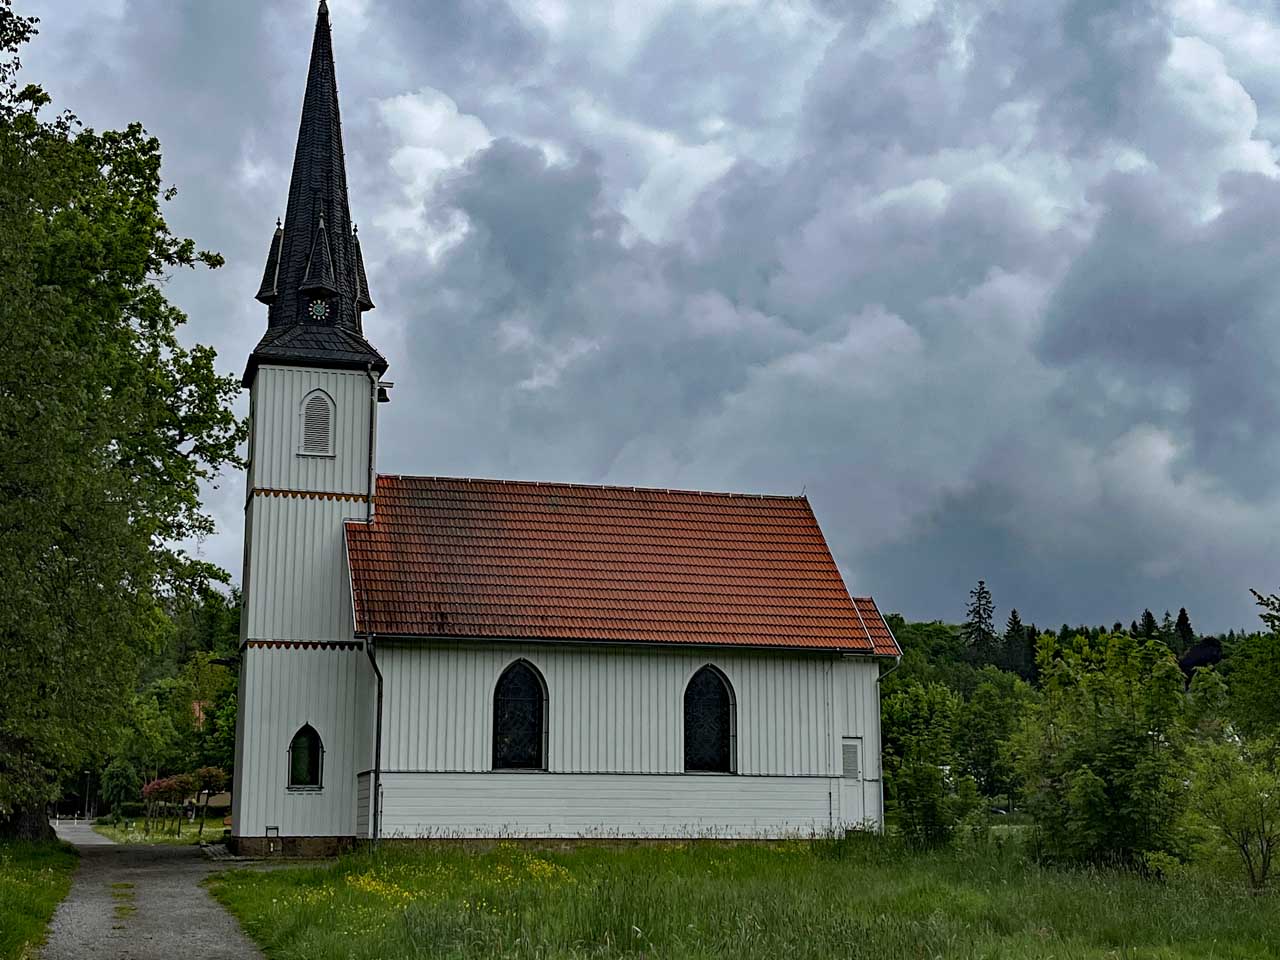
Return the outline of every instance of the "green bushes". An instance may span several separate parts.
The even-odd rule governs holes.
[[[1151,853],[1181,858],[1188,851],[1183,819],[1190,795],[1187,787],[1189,730],[1183,676],[1169,648],[1157,641],[1110,633],[1094,641],[1081,637],[1067,644],[1043,634],[1036,656],[1044,685],[1039,702],[1028,713],[1014,746],[1026,800],[1038,826],[1042,852],[1058,860],[1140,866]]]

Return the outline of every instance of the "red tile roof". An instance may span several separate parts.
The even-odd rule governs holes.
[[[895,656],[899,649],[871,599],[851,600],[806,498],[576,485],[419,477],[379,476],[374,524],[352,521],[346,524],[357,632],[404,636],[553,639],[810,648]]]

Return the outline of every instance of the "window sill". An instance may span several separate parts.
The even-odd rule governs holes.
[[[303,458],[316,459],[335,459],[336,454],[332,453],[324,453],[304,451],[298,451],[296,456]]]
[[[292,793],[315,794],[323,792],[323,786],[295,785],[291,785],[286,788],[287,792]]]
[[[515,767],[499,768],[495,767],[489,771],[493,773],[506,774],[544,774],[549,772],[547,768],[519,768]]]

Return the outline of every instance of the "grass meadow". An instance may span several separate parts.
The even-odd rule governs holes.
[[[322,866],[230,871],[212,879],[211,889],[273,960],[367,960],[417,957],[611,958],[947,958],[1108,958],[1274,958],[1280,955],[1280,895],[1253,896],[1236,881],[1187,873],[1159,882],[1126,873],[1054,870],[1028,863],[1013,844],[918,855],[878,837],[734,845],[710,842],[560,846],[429,844],[356,853]]]
[[[144,831],[144,825],[141,819],[127,821],[118,826],[110,824],[95,824],[93,828],[97,833],[117,843],[126,844],[148,844],[191,845],[202,841],[210,843],[220,842],[223,838],[224,827],[223,818],[219,816],[206,818],[203,835],[198,835],[200,818],[191,822],[183,821],[180,834],[174,835],[171,823],[165,830],[155,825],[149,833]]]
[[[77,859],[74,849],[62,843],[12,843],[0,841],[0,960],[23,960],[35,956],[36,950],[43,941],[47,925],[58,904],[69,890]]]

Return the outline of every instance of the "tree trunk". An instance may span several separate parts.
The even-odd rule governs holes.
[[[0,838],[27,841],[43,841],[55,839],[55,833],[44,811],[26,811],[18,811],[5,817],[0,817]]]

